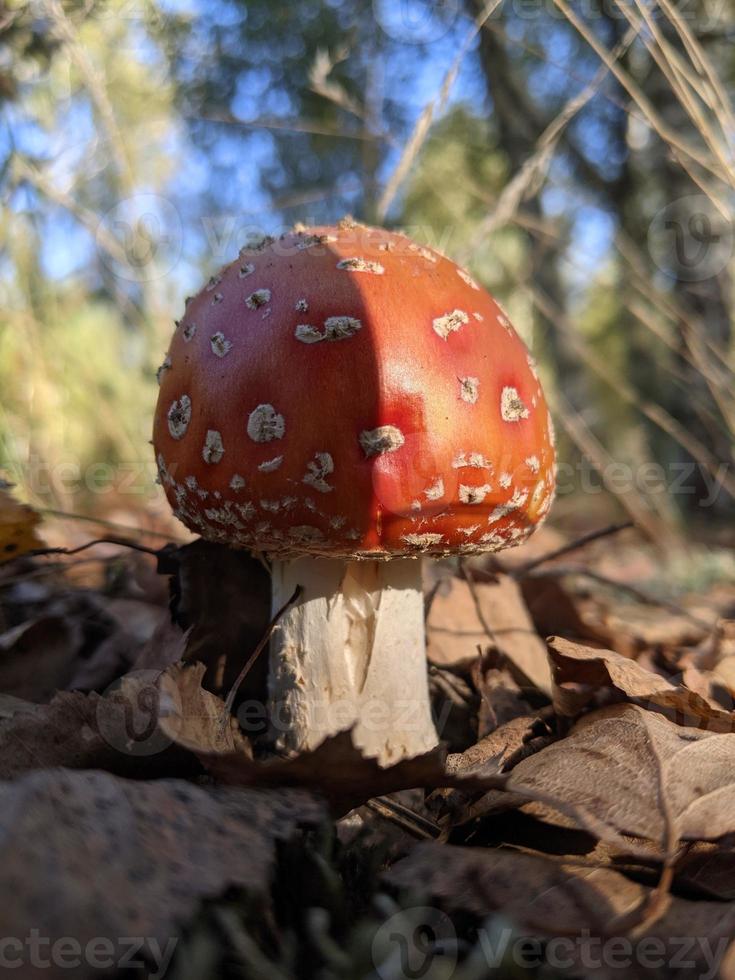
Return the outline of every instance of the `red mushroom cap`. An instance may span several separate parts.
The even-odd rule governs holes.
[[[499,305],[456,264],[402,235],[345,221],[338,226],[296,231],[246,247],[188,303],[159,375],[161,387],[153,431],[161,482],[179,520],[205,538],[285,556],[313,554],[348,558],[495,551],[521,542],[547,514],[554,492],[555,458],[552,425],[533,361]]]

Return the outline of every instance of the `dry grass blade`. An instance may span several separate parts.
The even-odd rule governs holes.
[[[196,114],[184,114],[182,118],[188,121],[213,123],[228,126],[235,126],[244,129],[256,129],[270,130],[288,133],[303,133],[336,138],[341,140],[374,141],[385,137],[390,143],[390,137],[382,136],[365,129],[354,131],[330,125],[324,122],[306,118],[285,119],[272,116],[266,116],[249,119],[240,119],[233,113],[221,112],[200,112]],[[330,188],[330,193],[334,195],[334,188]],[[273,206],[278,206],[275,201]]]
[[[567,103],[558,115],[546,128],[537,141],[535,151],[525,162],[519,171],[504,188],[492,212],[480,224],[469,245],[460,252],[459,261],[466,262],[482,242],[492,235],[496,230],[511,221],[515,216],[522,201],[531,189],[542,180],[556,150],[558,142],[565,128],[571,121],[593,98],[609,73],[609,65],[604,65],[599,69],[590,83]],[[631,45],[636,35],[635,30],[630,30],[611,54],[611,59],[617,61]]]
[[[565,0],[553,0],[554,3],[587,44],[608,67],[617,80],[638,106],[653,129],[665,143],[676,149],[727,185],[731,185],[732,175],[729,171],[723,171],[709,156],[687,141],[681,139],[674,129],[660,116],[649,99],[627,71],[613,59],[612,53],[599,41],[595,35],[573,10]]]
[[[593,351],[560,310],[535,286],[527,283],[527,288],[534,302],[545,316],[561,330],[575,352],[587,366],[628,404],[635,408],[688,452],[731,496],[735,499],[735,478],[703,443],[661,406],[652,402],[642,400],[633,387],[611,370],[610,364]]]
[[[671,533],[666,521],[661,519],[655,510],[659,505],[657,498],[651,498],[651,504],[633,484],[623,490],[618,483],[609,479],[608,474],[614,460],[583,419],[574,409],[559,391],[548,396],[554,416],[571,440],[598,473],[606,489],[616,498],[637,527],[651,540],[656,541],[663,540],[665,534]]]
[[[689,311],[683,308],[672,293],[666,293],[641,274],[641,268],[645,268],[646,264],[639,248],[630,238],[618,232],[614,241],[615,247],[626,263],[626,273],[634,287],[655,309],[666,313],[673,323],[681,328],[686,327],[687,331],[696,336],[699,341],[720,363],[729,373],[735,375],[735,366],[732,360],[732,355],[715,343],[708,333],[706,324],[699,318],[693,317]]]
[[[630,23],[640,34],[644,44],[666,79],[682,107],[686,111],[709,150],[732,181],[734,176],[727,149],[722,145],[722,141],[711,125],[699,102],[707,102],[704,81],[692,73],[659,29],[650,12],[640,0],[634,0],[643,18],[637,18],[626,3],[618,5]],[[718,121],[726,134],[727,121],[719,119],[717,109],[709,105],[709,115]],[[728,211],[724,210],[723,217],[727,217]]]
[[[74,23],[69,19],[60,0],[42,0],[41,7],[50,19],[58,36],[66,46],[83,80],[113,151],[119,176],[127,190],[134,188],[134,176],[132,172],[123,136],[117,121],[114,108],[108,96],[106,82],[100,76],[87,51],[77,36]]]
[[[19,155],[15,155],[13,163],[14,171],[18,178],[28,183],[51,202],[66,211],[78,221],[80,225],[94,237],[99,245],[114,262],[125,262],[124,249],[100,222],[97,214],[78,202],[69,194],[50,183],[41,171]]]
[[[675,354],[683,358],[699,375],[706,383],[711,395],[731,433],[735,435],[735,406],[732,395],[731,379],[722,377],[722,372],[712,364],[708,352],[699,341],[698,334],[684,333],[686,347],[682,348],[680,344],[672,337],[658,318],[658,314],[634,297],[627,300],[625,304],[630,313],[659,340],[663,343]]]
[[[462,64],[475,38],[484,24],[501,4],[503,0],[491,0],[488,4],[469,32],[452,64],[446,73],[438,92],[427,104],[420,115],[395,167],[386,184],[377,204],[377,216],[380,221],[384,220],[393,201],[425,142],[435,116],[444,107]]]
[[[313,91],[361,120],[366,122],[366,109],[352,98],[342,85],[329,77],[335,66],[346,59],[350,52],[345,48],[340,48],[332,57],[327,50],[319,48],[309,69],[308,77]]]
[[[690,59],[695,66],[706,78],[716,96],[715,105],[710,106],[713,110],[718,109],[725,116],[726,124],[723,129],[731,134],[735,131],[735,114],[730,97],[720,78],[719,74],[679,10],[668,0],[657,0],[657,3],[677,32],[688,52]]]

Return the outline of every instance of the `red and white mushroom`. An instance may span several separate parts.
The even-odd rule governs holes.
[[[165,360],[153,433],[160,478],[178,519],[207,539],[268,554],[272,562],[273,608],[278,610],[300,584],[302,598],[286,612],[271,644],[270,713],[282,747],[311,748],[333,732],[352,726],[357,744],[384,763],[420,753],[437,744],[428,699],[420,557],[496,551],[522,542],[549,511],[554,491],[555,469],[552,425],[533,362],[500,306],[455,263],[399,234],[346,221],[337,226],[298,230],[248,245],[186,307]]]

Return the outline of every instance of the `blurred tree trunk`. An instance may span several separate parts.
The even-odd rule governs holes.
[[[479,59],[493,111],[493,119],[501,147],[507,156],[512,178],[533,153],[537,140],[544,128],[545,122],[527,92],[524,80],[516,77],[513,65],[502,42],[493,29],[491,20],[479,34]],[[566,305],[565,294],[559,275],[559,247],[556,241],[528,231],[529,277],[552,301],[554,306],[563,311]],[[540,340],[566,390],[575,389],[581,382],[577,359],[553,324],[535,307],[534,336]],[[538,195],[533,195],[524,205],[525,213],[542,224],[543,212]],[[466,0],[468,13],[476,19],[485,9],[486,0]]]

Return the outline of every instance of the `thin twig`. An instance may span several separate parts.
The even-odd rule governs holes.
[[[115,530],[136,533],[152,537],[156,537],[175,544],[183,544],[184,542],[166,533],[150,529],[130,526],[104,519],[66,511],[49,508],[40,508],[35,508],[39,514],[82,522],[92,523]]]
[[[7,578],[0,578],[0,587],[4,588],[10,585],[51,576],[60,572],[67,573],[84,565],[97,564],[105,565],[117,560],[121,556],[118,554],[84,558],[68,562],[50,562],[44,565]],[[75,592],[80,591],[75,586]]]
[[[472,572],[465,561],[460,561],[460,568],[461,574],[468,586],[475,608],[478,619],[485,632],[493,645],[497,647],[497,638],[486,618],[477,592],[475,580]]]
[[[711,632],[716,625],[699,617],[677,604],[656,596],[638,587],[608,577],[581,565],[564,565],[534,572],[528,577],[535,578],[545,578],[573,576],[585,577],[598,583],[620,591],[629,595],[645,605],[651,605],[666,609],[673,614],[682,616],[700,628]]]
[[[588,533],[560,547],[507,572],[514,578],[521,578],[539,566],[581,548],[594,541],[611,536],[635,526],[633,520],[610,525]]]
[[[143,545],[129,539],[109,536],[92,540],[74,548],[54,547],[33,549],[19,554],[17,558],[37,557],[51,555],[74,555],[101,544],[113,544],[143,553],[158,557],[161,550]]]
[[[385,819],[419,839],[437,840],[440,835],[440,829],[436,824],[390,797],[382,796],[370,800],[366,803],[366,807]]]
[[[269,624],[263,636],[236,679],[225,701],[224,719],[226,719],[231,715],[234,702],[237,692],[260,655],[267,645],[276,626],[286,610],[298,600],[302,592],[302,586],[298,585],[291,596],[277,612]]]
[[[440,579],[435,582],[424,596],[424,620],[427,620],[431,610],[431,608],[440,588],[443,583],[443,579]]]

